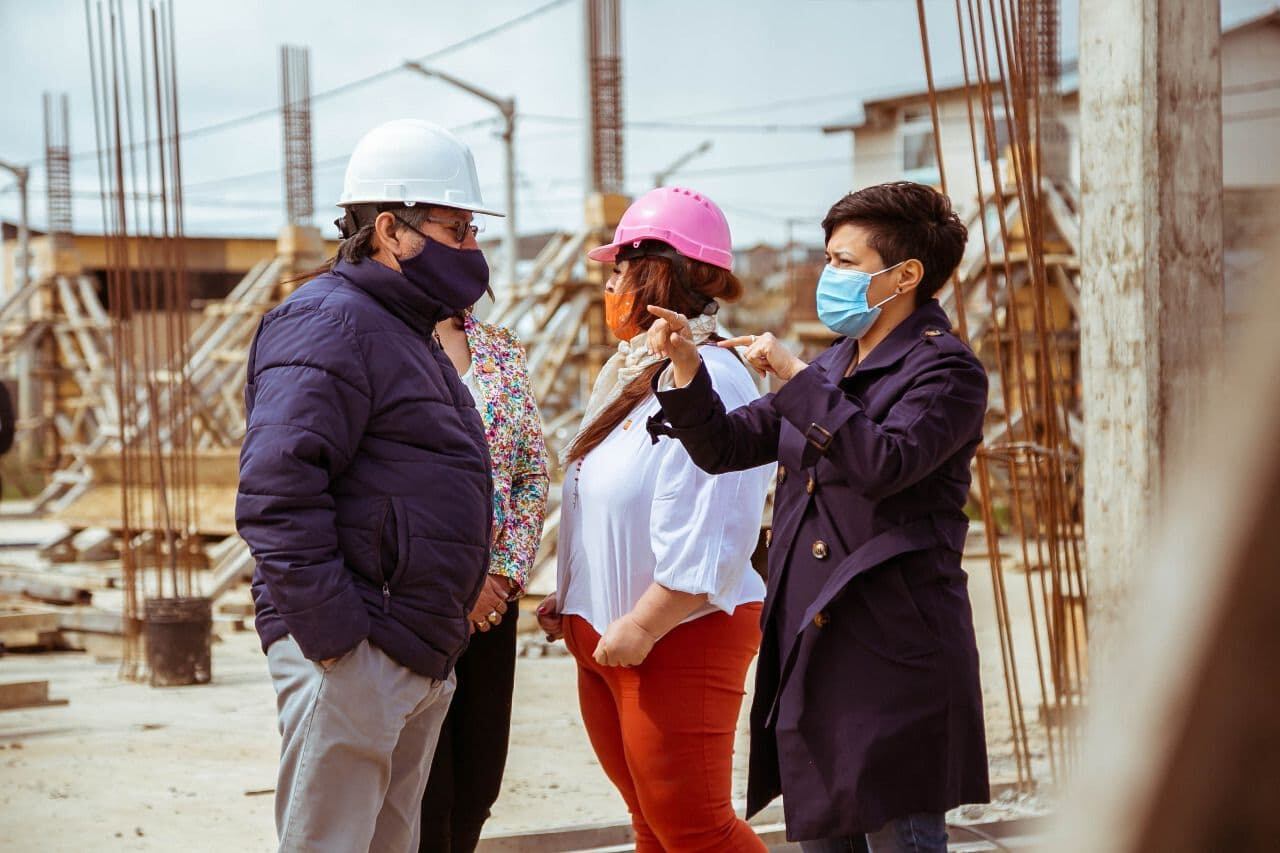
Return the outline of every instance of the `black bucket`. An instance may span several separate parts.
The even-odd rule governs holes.
[[[211,678],[211,600],[207,598],[183,598],[179,599],[149,599],[145,601],[145,646],[151,686],[177,686],[208,683]]]

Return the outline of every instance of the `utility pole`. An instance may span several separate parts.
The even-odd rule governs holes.
[[[16,180],[19,197],[18,251],[15,264],[16,287],[14,293],[20,293],[24,291],[29,281],[30,242],[28,196],[29,171],[27,167],[0,160],[0,169],[4,169],[13,174]],[[6,298],[14,294],[5,294]]]
[[[516,280],[516,268],[518,249],[516,203],[516,184],[515,131],[516,103],[514,98],[503,98],[445,72],[425,67],[418,62],[406,61],[403,67],[427,77],[434,78],[453,86],[493,105],[499,110],[503,120],[503,129],[501,135],[504,144],[505,160],[505,189],[507,201],[506,228],[503,242],[504,262],[504,273],[508,287],[514,287]]]
[[[1130,590],[1145,569],[1144,556],[1168,481],[1168,467],[1198,438],[1194,430],[1204,421],[1207,387],[1221,372],[1223,325],[1222,125],[1220,89],[1220,12],[1217,0],[1175,4],[1161,0],[1082,0],[1080,8],[1082,215],[1081,237],[1082,291],[1081,346],[1085,417],[1084,444],[1085,512],[1090,630],[1104,656],[1112,656],[1115,627],[1128,606]]]
[[[28,199],[30,170],[26,167],[0,160],[0,168],[9,171],[16,178],[19,201],[18,249],[14,264],[15,272],[14,291],[4,293],[0,301],[0,309],[7,309],[13,304],[13,300],[20,300],[21,315],[24,319],[29,315],[30,295],[27,291],[30,280],[30,239]],[[18,419],[29,418],[34,409],[35,392],[31,374],[32,360],[29,348],[24,348],[15,355],[16,377],[18,385],[17,414]],[[35,443],[29,437],[24,437],[17,450],[27,462],[31,459]]]

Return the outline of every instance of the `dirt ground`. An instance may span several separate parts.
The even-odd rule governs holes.
[[[0,851],[194,850],[268,850],[273,848],[273,790],[278,741],[273,690],[253,631],[236,632],[224,624],[213,652],[214,681],[206,686],[160,689],[118,680],[116,662],[91,653],[10,654],[0,658],[0,682],[48,679],[53,697],[70,700],[68,705],[0,712]],[[498,833],[626,819],[625,807],[592,755],[576,705],[574,665],[569,657],[559,654],[521,657],[518,664],[510,758],[502,792],[486,833]],[[969,561],[987,701],[993,781],[1012,781],[1015,777],[987,565],[981,559]],[[966,810],[959,818],[988,819],[994,814],[1028,814],[1043,810],[1039,800],[1006,796],[997,808]],[[745,795],[746,709],[744,705],[735,764],[735,799]],[[14,559],[9,549],[0,553],[0,564]]]
[[[214,649],[214,682],[206,686],[158,689],[117,680],[117,665],[74,653],[6,656],[0,660],[0,681],[50,679],[52,696],[71,700],[67,706],[0,713],[0,850],[269,850],[273,845],[272,789],[278,748],[274,695],[254,633],[227,633]],[[566,656],[520,660],[511,755],[504,790],[488,828],[497,832],[625,817],[625,808],[594,760],[576,711],[573,664]]]

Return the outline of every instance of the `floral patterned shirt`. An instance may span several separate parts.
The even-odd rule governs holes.
[[[546,453],[540,416],[530,382],[524,350],[513,333],[504,328],[484,323],[467,313],[464,328],[472,358],[472,385],[480,390],[482,398],[475,401],[485,427],[493,471],[495,536],[489,572],[511,579],[523,592],[541,541],[549,484]]]

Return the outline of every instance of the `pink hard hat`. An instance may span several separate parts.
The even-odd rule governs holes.
[[[616,229],[613,242],[591,250],[587,256],[594,261],[610,262],[615,259],[620,249],[630,246],[638,247],[643,240],[656,240],[667,244],[684,257],[732,271],[733,259],[730,230],[725,216],[717,205],[701,193],[682,187],[661,187],[648,192],[633,202],[624,213]]]

